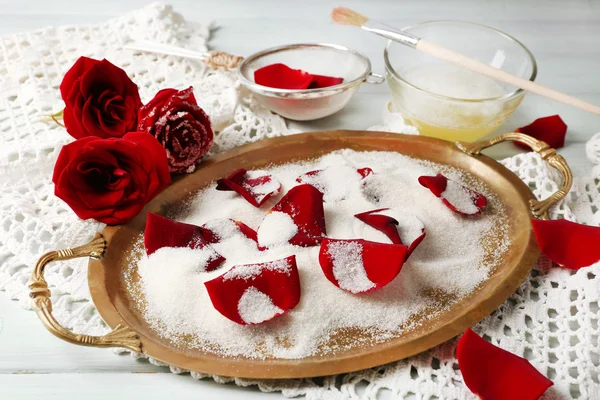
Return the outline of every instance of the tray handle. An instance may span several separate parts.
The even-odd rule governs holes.
[[[571,188],[573,179],[571,171],[565,159],[546,143],[524,134],[515,132],[500,135],[488,140],[470,143],[464,142],[455,142],[456,146],[464,152],[470,155],[476,156],[481,154],[481,151],[496,144],[507,141],[515,141],[524,143],[529,146],[532,150],[540,155],[542,159],[546,161],[553,167],[559,171],[563,178],[563,183],[561,188],[544,200],[539,200],[533,199],[528,202],[532,213],[537,219],[549,219],[548,211],[550,207],[556,204],[565,197]]]
[[[119,325],[112,331],[102,336],[95,336],[73,333],[61,326],[52,314],[51,294],[44,276],[44,269],[50,262],[84,257],[101,258],[106,250],[106,242],[99,232],[89,243],[70,249],[69,248],[56,251],[51,251],[41,256],[36,265],[29,280],[30,296],[33,299],[37,314],[46,328],[57,337],[73,344],[94,347],[115,347],[126,348],[135,352],[141,352],[141,342],[136,332],[127,326]]]

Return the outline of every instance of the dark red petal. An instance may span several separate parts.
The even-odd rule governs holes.
[[[399,273],[406,257],[407,246],[398,244],[387,244],[368,241],[361,239],[341,240],[324,238],[322,242],[319,255],[319,262],[324,273],[328,280],[341,289],[354,293],[366,293],[382,287],[391,282]]]
[[[536,119],[535,121],[528,125],[517,129],[516,132],[523,133],[545,142],[551,147],[557,149],[563,147],[567,130],[567,126],[561,118],[557,115],[545,117]],[[520,142],[515,142],[516,145],[529,149],[529,146]]]
[[[216,189],[222,191],[227,191],[232,190],[239,194],[255,207],[259,207],[267,201],[271,197],[278,194],[281,190],[281,184],[271,175],[261,175],[253,176],[244,169],[238,169],[227,177],[217,180],[217,184]]]
[[[424,224],[415,216],[409,214],[405,215],[401,225],[398,219],[391,216],[401,214],[397,211],[386,208],[382,208],[357,214],[355,214],[355,217],[372,227],[384,233],[390,240],[394,244],[404,244],[408,246],[406,256],[406,260],[414,250],[426,236]],[[416,235],[411,224],[418,224],[420,229]],[[401,229],[399,225],[403,226]]]
[[[533,227],[541,252],[557,264],[569,269],[575,270],[592,265],[600,260],[600,227],[579,224],[563,219],[558,220],[532,220]]]
[[[326,234],[325,220],[323,204],[323,194],[313,186],[306,184],[293,187],[271,210],[285,213],[291,217],[294,223],[298,228],[298,233],[288,241],[292,244],[302,246],[311,246],[318,245]]]
[[[148,255],[152,254],[159,249],[165,247],[188,247],[194,249],[201,249],[211,245],[203,238],[204,229],[195,225],[178,222],[162,216],[149,212],[147,218],[144,236],[144,243]],[[225,260],[223,256],[220,255],[210,260],[205,268],[206,272],[213,270]]]
[[[387,208],[382,208],[353,215],[360,220],[383,233],[391,240],[393,244],[403,244],[397,229],[398,221],[391,217],[386,215],[376,214],[381,211],[390,210]]]
[[[298,69],[293,69],[281,63],[268,65],[259,69],[254,72],[254,79],[257,84],[273,88],[298,90],[307,89],[311,83],[313,77],[308,73]]]
[[[509,399],[530,400],[539,399],[542,395],[553,383],[538,371],[525,359],[497,347],[480,337],[470,329],[467,329],[458,342],[456,353],[460,369],[466,386],[483,400],[505,400]]]
[[[471,189],[451,180],[440,174],[433,176],[421,176],[417,179],[421,185],[429,189],[436,197],[441,198],[444,204],[453,211],[463,215],[473,215],[480,214],[482,210],[487,204],[487,198],[483,195]]]
[[[329,87],[341,84],[345,80],[342,78],[335,77],[320,75],[316,75],[312,74],[312,79],[310,83],[309,88],[322,88]]]
[[[370,175],[373,174],[373,170],[371,168],[365,167],[366,168],[361,168],[357,169],[357,172],[362,176],[360,177],[365,178]]]
[[[235,266],[222,275],[205,283],[206,288],[213,305],[222,315],[235,322],[243,325],[261,323],[283,314],[292,309],[299,303],[301,293],[299,276],[295,256],[291,256],[284,259],[263,263]],[[270,314],[256,316],[261,318],[254,318],[250,319],[243,313],[244,306],[240,301],[244,295],[249,289],[267,296],[275,307],[280,309]],[[258,304],[253,311],[258,311]]]
[[[446,177],[440,174],[435,175],[437,176],[420,176],[417,181],[424,187],[428,188],[435,196],[439,198],[446,188],[448,180]]]
[[[219,179],[217,181],[217,185],[216,189],[222,191],[231,191],[235,190],[228,185],[228,182],[232,182],[240,186],[242,182],[247,171],[246,169],[241,168],[231,173],[228,177]]]

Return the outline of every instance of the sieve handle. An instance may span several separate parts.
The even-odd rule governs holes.
[[[524,134],[515,132],[500,135],[488,140],[470,143],[466,142],[455,142],[456,146],[464,152],[470,155],[476,156],[481,154],[481,151],[496,144],[507,141],[514,141],[523,143],[529,146],[532,150],[540,155],[542,159],[549,163],[553,167],[559,171],[563,178],[563,183],[561,188],[544,200],[539,200],[533,199],[528,202],[532,213],[537,219],[549,219],[548,212],[549,208],[556,204],[565,197],[571,188],[573,179],[571,171],[565,159],[546,143]]]
[[[84,257],[100,258],[104,255],[106,248],[106,242],[100,233],[97,233],[93,240],[86,244],[75,248],[48,252],[40,257],[29,280],[30,296],[34,302],[36,313],[46,328],[54,335],[61,339],[74,344],[95,347],[113,347],[126,348],[135,352],[141,352],[141,342],[136,332],[126,325],[118,325],[114,330],[103,336],[95,336],[73,333],[62,326],[54,317],[52,313],[51,293],[44,277],[45,266],[52,262]]]

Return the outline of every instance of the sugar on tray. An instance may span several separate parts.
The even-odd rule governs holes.
[[[341,149],[313,161],[276,166],[258,172],[273,175],[283,186],[282,191],[260,208],[254,207],[234,192],[216,191],[213,184],[201,191],[187,204],[182,222],[208,226],[224,239],[210,246],[227,259],[219,269],[201,273],[200,255],[194,250],[166,248],[132,262],[127,272],[132,276],[138,270],[141,280],[129,279],[129,283],[139,288],[139,307],[147,321],[157,334],[172,342],[176,346],[197,348],[225,356],[296,358],[339,351],[359,345],[380,342],[402,334],[441,310],[451,308],[455,302],[475,291],[507,253],[509,221],[500,202],[482,183],[454,168],[414,159],[392,152],[359,152]],[[319,264],[319,246],[297,247],[275,239],[278,231],[282,238],[291,235],[293,228],[278,215],[268,217],[267,212],[287,191],[298,184],[297,177],[310,171],[325,170],[330,166],[341,171],[337,181],[332,173],[324,175],[330,183],[324,206],[328,237],[338,239],[363,239],[376,242],[391,243],[387,236],[356,218],[355,214],[382,208],[394,209],[392,217],[399,220],[399,230],[418,231],[417,222],[402,217],[412,215],[424,224],[427,236],[413,252],[397,277],[387,285],[370,293],[352,294],[333,285],[324,275]],[[239,325],[215,311],[203,283],[224,274],[244,274],[250,278],[256,271],[254,267],[230,269],[236,266],[281,260],[295,254],[301,283],[301,299],[297,306],[285,314],[256,325]],[[453,181],[464,184],[488,197],[488,205],[480,216],[464,216],[450,210],[417,182],[418,176],[442,173]],[[248,321],[266,320],[280,312],[267,296],[251,289],[237,307],[241,317]],[[243,235],[229,219],[240,221],[257,230],[262,239],[272,245],[264,251],[259,251],[256,243]],[[367,337],[357,336],[355,342],[342,345],[328,341],[333,332],[350,328],[368,332]],[[344,269],[341,262],[336,279],[353,289],[369,287],[368,276],[346,282]],[[334,249],[335,257],[347,261],[347,267],[360,268],[362,264],[352,256],[358,249]],[[369,166],[375,173],[361,179],[355,169]],[[275,261],[269,268],[287,268]]]
[[[281,245],[286,243],[297,234],[298,228],[291,217],[287,214],[282,212],[275,211],[267,214],[261,223],[257,232],[259,245],[266,247],[271,247],[277,245]]]

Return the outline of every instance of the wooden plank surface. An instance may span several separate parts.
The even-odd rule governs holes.
[[[51,336],[32,313],[23,310],[0,293],[0,399],[133,398],[218,398],[249,399],[266,396],[255,389],[216,384],[210,380],[196,381],[186,376],[174,376],[165,368],[155,367],[144,361],[136,361],[128,356],[115,356],[112,351],[73,346]],[[431,0],[414,2],[377,0],[368,2],[344,1],[345,5],[391,25],[404,26],[424,20],[441,19],[461,19],[487,24],[503,30],[524,42],[536,56],[539,68],[538,82],[600,105],[600,0],[547,1],[523,0]],[[276,0],[187,1],[170,1],[187,19],[203,22],[214,20],[219,27],[211,42],[213,48],[245,56],[270,46],[296,42],[330,42],[345,45],[365,53],[372,60],[374,72],[383,72],[383,54],[384,40],[351,28],[335,26],[328,21],[331,8],[343,3],[314,0],[295,2]],[[98,2],[54,0],[2,1],[0,5],[0,35],[54,25],[97,22],[146,5],[145,0],[107,0]],[[500,130],[507,131],[528,123],[540,116],[560,114],[569,126],[566,147],[560,151],[567,159],[576,173],[586,173],[592,165],[585,157],[585,142],[600,129],[600,118],[539,97],[528,96],[512,118]],[[291,125],[306,130],[318,130],[338,128],[361,129],[380,123],[382,110],[390,96],[386,85],[365,85],[342,112],[319,121]],[[492,151],[493,156],[504,157],[515,153],[514,148],[508,145]]]

